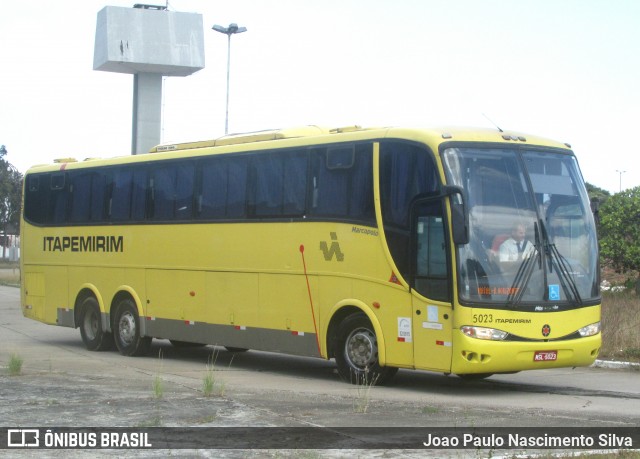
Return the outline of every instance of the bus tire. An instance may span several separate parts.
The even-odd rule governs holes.
[[[340,323],[336,335],[334,353],[339,375],[345,381],[357,385],[381,385],[386,383],[394,376],[398,369],[394,367],[383,367],[379,365],[377,337],[370,321],[363,313],[356,313],[347,317]]]
[[[124,299],[117,304],[114,322],[114,339],[117,347],[120,353],[125,356],[138,356],[145,355],[150,351],[151,337],[142,337],[140,334],[140,321],[135,304],[129,299]]]
[[[89,296],[82,301],[81,305],[80,320],[79,324],[82,340],[88,350],[93,351],[103,351],[113,349],[114,345],[113,335],[107,332],[102,329],[101,314],[97,300],[93,297]]]

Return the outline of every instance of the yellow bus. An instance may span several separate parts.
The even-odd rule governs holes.
[[[22,230],[23,315],[50,324],[78,328],[88,350],[105,350],[115,345],[122,355],[145,355],[153,338],[169,340],[176,345],[193,344],[222,346],[233,352],[249,349],[335,359],[340,377],[349,382],[385,383],[400,368],[436,371],[474,378],[523,370],[590,365],[601,347],[599,273],[596,231],[583,179],[570,146],[536,137],[493,130],[383,128],[365,129],[357,126],[335,129],[309,127],[227,136],[209,141],[157,146],[148,154],[110,159],[60,160],[52,165],[32,167],[25,176]]]

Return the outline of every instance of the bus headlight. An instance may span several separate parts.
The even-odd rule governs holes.
[[[508,333],[500,330],[490,328],[471,326],[461,326],[461,331],[467,336],[474,338],[486,340],[504,340],[508,335]]]
[[[601,325],[600,321],[595,323],[591,324],[580,329],[578,331],[582,337],[586,337],[591,336],[598,334],[601,330]]]

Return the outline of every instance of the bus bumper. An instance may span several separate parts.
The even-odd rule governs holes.
[[[532,342],[492,341],[472,338],[460,333],[454,333],[454,347],[455,351],[452,357],[452,373],[459,374],[498,373],[508,373],[526,370],[584,366],[590,366],[597,358],[601,345],[601,333],[589,337],[560,341],[542,342],[538,341]]]

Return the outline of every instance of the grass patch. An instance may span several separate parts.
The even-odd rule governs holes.
[[[627,361],[640,362],[640,334],[638,330],[640,326],[640,298],[633,291],[625,290],[626,291],[613,293],[609,292],[603,292],[602,307],[602,328],[603,342],[599,358],[614,360],[618,359]]]
[[[161,374],[163,365],[163,361],[162,350],[160,349],[158,354],[159,362],[159,366],[158,371],[155,376],[152,385],[154,397],[156,399],[161,399],[164,394],[164,383],[160,374]]]
[[[162,425],[162,420],[161,415],[157,414],[145,421],[141,422],[141,423],[136,425],[136,427],[142,428],[161,427]]]
[[[437,414],[439,411],[440,410],[436,407],[426,406],[421,409],[421,413],[424,414]]]
[[[371,390],[377,381],[377,376],[372,378],[368,376],[368,368],[363,375],[358,376],[357,374],[352,374],[352,378],[355,378],[355,394],[352,405],[354,413],[364,414],[367,412],[371,402]]]
[[[164,384],[162,379],[160,375],[156,375],[154,378],[152,386],[153,388],[154,396],[156,399],[160,399],[163,397],[164,393]]]
[[[9,361],[8,367],[8,371],[10,376],[17,376],[21,375],[22,371],[23,359],[16,354],[12,354]]]
[[[216,377],[215,370],[216,372],[216,364],[218,352],[214,351],[209,357],[205,372],[203,379],[202,390],[205,397],[216,396],[224,397],[226,390],[226,382],[220,378]],[[233,360],[233,356],[229,364],[230,367]]]

